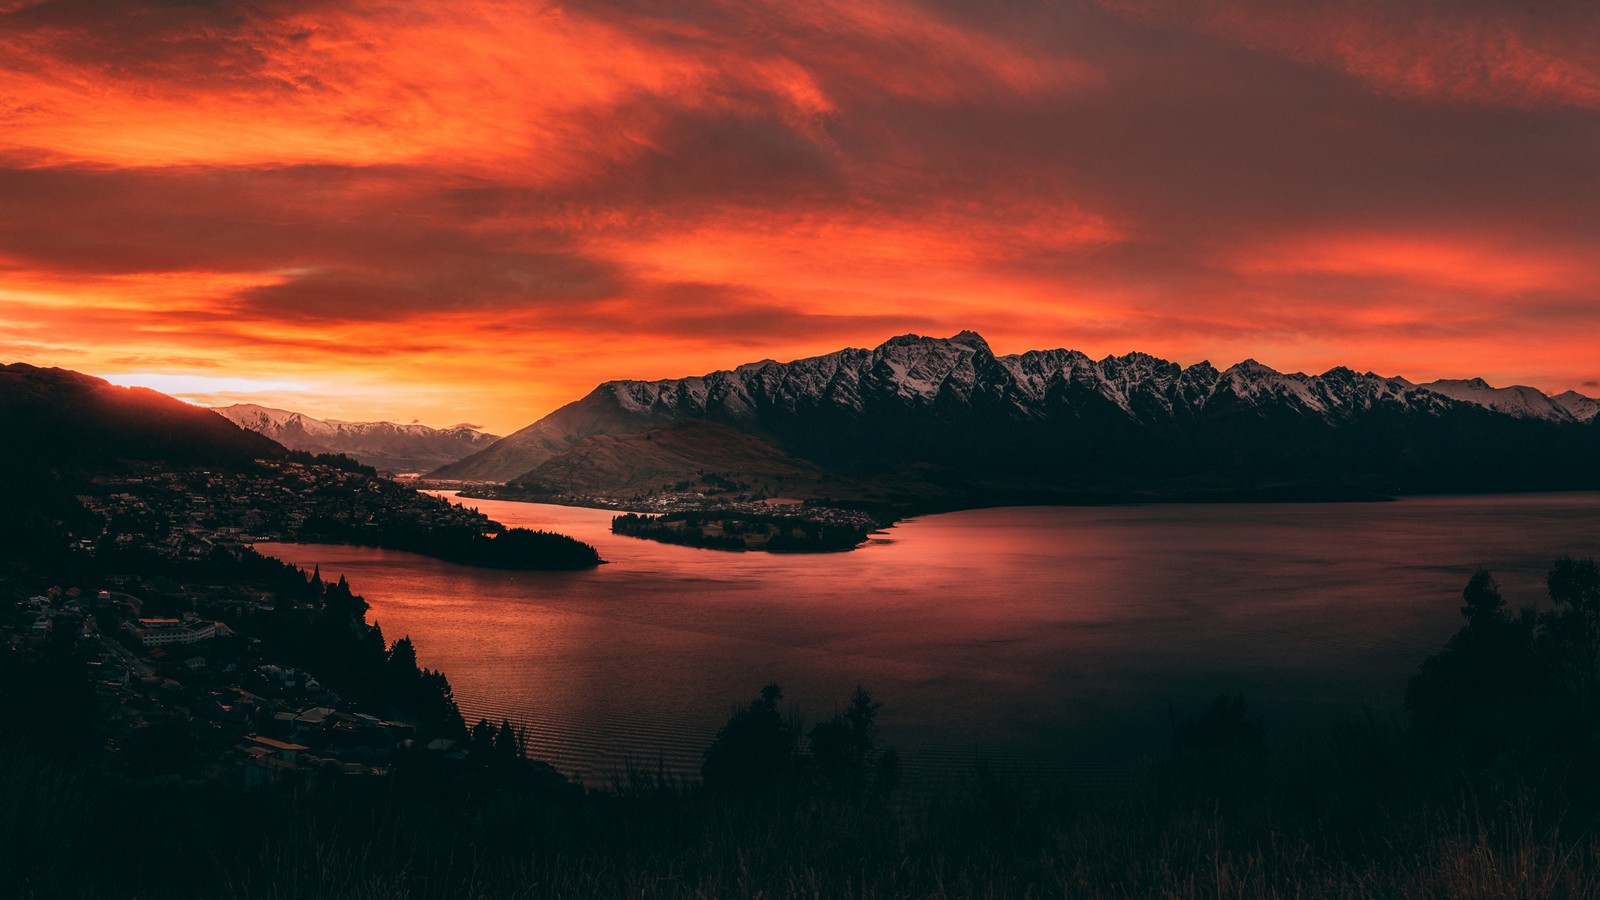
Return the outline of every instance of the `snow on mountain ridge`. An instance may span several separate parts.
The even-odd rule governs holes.
[[[215,411],[241,427],[264,434],[283,443],[279,436],[296,435],[319,438],[335,435],[339,430],[334,423],[323,421],[295,412],[250,404],[237,404],[229,407],[216,408]]]
[[[1026,417],[1037,414],[1039,405],[1061,392],[1086,391],[1096,394],[1136,420],[1152,415],[1195,414],[1223,391],[1239,402],[1286,404],[1308,415],[1343,417],[1380,403],[1397,403],[1430,410],[1453,401],[1469,403],[1518,417],[1586,421],[1600,415],[1600,402],[1573,393],[1575,411],[1529,387],[1495,389],[1480,379],[1415,384],[1405,379],[1337,367],[1321,375],[1280,372],[1251,358],[1219,371],[1206,360],[1187,367],[1139,351],[1095,360],[1078,350],[1052,349],[996,357],[980,334],[966,330],[946,339],[910,334],[893,337],[871,350],[851,348],[783,363],[768,359],[702,375],[655,381],[628,380],[608,382],[598,389],[612,393],[623,410],[653,418],[706,417],[737,421],[754,419],[765,406],[787,409],[827,403],[862,412],[867,395],[908,404],[971,403],[985,391]]]
[[[684,419],[703,419],[733,427],[792,450],[849,456],[860,443],[896,433],[948,434],[958,441],[982,442],[972,429],[1044,435],[1082,427],[1085,436],[1104,428],[1117,434],[1121,424],[1183,431],[1204,420],[1225,419],[1244,411],[1272,421],[1291,416],[1332,425],[1353,423],[1379,409],[1405,416],[1447,416],[1472,404],[1483,406],[1496,388],[1469,386],[1469,399],[1459,399],[1406,380],[1337,366],[1319,375],[1280,372],[1252,358],[1220,371],[1207,360],[1185,366],[1138,351],[1096,360],[1075,349],[1034,350],[998,357],[976,332],[962,332],[946,339],[910,334],[893,337],[872,349],[851,348],[785,362],[766,360],[685,378],[611,381],[492,446],[436,473],[439,478],[501,482],[518,476],[592,435],[632,433],[654,424]],[[1526,417],[1534,405],[1495,410]],[[1579,394],[1573,407],[1588,410]]]
[[[1565,422],[1579,421],[1577,417],[1562,404],[1534,388],[1520,384],[1496,389],[1479,377],[1468,379],[1443,379],[1422,385],[1428,391],[1518,418]]]
[[[1580,422],[1594,422],[1600,419],[1600,399],[1590,397],[1571,390],[1550,398]]]
[[[416,423],[400,424],[389,422],[354,422],[318,419],[301,413],[250,404],[237,404],[213,410],[241,427],[260,433],[292,449],[315,453],[343,453],[363,462],[400,471],[424,471],[457,460],[494,442],[498,437],[461,425],[438,429]]]
[[[1095,360],[1080,351],[1054,348],[996,357],[980,334],[965,330],[947,339],[910,334],[893,337],[871,350],[852,348],[784,363],[768,360],[679,380],[607,382],[623,409],[653,418],[704,417],[736,422],[757,420],[764,408],[795,409],[830,405],[864,414],[868,397],[914,406],[995,400],[1023,418],[1037,418],[1051,398],[1074,392],[1096,394],[1133,419],[1198,414],[1222,392],[1244,405],[1281,404],[1311,416],[1342,419],[1384,403],[1436,412],[1452,403],[1465,403],[1514,417],[1559,422],[1588,422],[1600,419],[1600,401],[1571,391],[1554,398],[1526,385],[1495,389],[1481,378],[1447,379],[1419,385],[1406,379],[1336,367],[1320,375],[1281,372],[1251,358],[1219,371],[1205,361],[1186,367],[1139,351]]]

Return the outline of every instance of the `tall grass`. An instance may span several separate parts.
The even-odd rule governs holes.
[[[1387,717],[1371,715],[1340,723],[1327,733],[1263,748],[1179,749],[1153,758],[1132,785],[1070,788],[1005,780],[981,769],[886,800],[849,800],[793,791],[743,798],[714,797],[644,767],[597,792],[435,774],[369,782],[308,782],[294,788],[242,791],[215,785],[112,782],[22,750],[0,751],[0,892],[22,897],[226,897],[250,900],[317,898],[1058,898],[1311,898],[1600,897],[1600,797],[1587,755],[1514,755],[1478,762]]]

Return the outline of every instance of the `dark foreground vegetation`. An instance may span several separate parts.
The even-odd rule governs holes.
[[[1376,711],[1329,724],[1324,734],[1290,740],[1253,718],[1244,699],[1223,696],[1176,727],[1169,747],[1155,749],[1139,776],[1120,784],[1072,788],[1010,783],[975,764],[964,776],[937,784],[901,785],[895,754],[876,741],[877,701],[861,690],[833,717],[808,727],[790,712],[775,684],[735,710],[705,756],[702,784],[684,784],[645,770],[591,790],[549,779],[485,726],[466,761],[450,766],[428,756],[400,760],[384,779],[306,778],[255,789],[173,778],[132,779],[73,762],[26,739],[0,741],[0,885],[21,897],[453,898],[458,897],[1402,897],[1600,897],[1600,721],[1595,663],[1600,641],[1600,570],[1590,561],[1561,560],[1549,572],[1550,602],[1542,611],[1511,612],[1486,573],[1474,576],[1464,595],[1465,626],[1444,651],[1422,664],[1407,695],[1408,714]]]

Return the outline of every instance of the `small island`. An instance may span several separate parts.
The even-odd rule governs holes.
[[[604,562],[594,547],[563,534],[520,528],[504,528],[490,520],[488,531],[458,525],[430,526],[404,522],[383,523],[373,527],[352,526],[329,518],[307,520],[299,533],[300,540],[351,544],[411,552],[462,565],[523,570],[570,570],[596,567]]]
[[[706,511],[680,511],[656,515],[624,514],[612,518],[611,532],[621,535],[715,550],[790,553],[842,552],[854,549],[868,539],[869,527],[857,522],[839,522],[793,516],[766,515],[728,510]]]

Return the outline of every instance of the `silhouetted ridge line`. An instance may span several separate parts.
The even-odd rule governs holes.
[[[118,387],[102,379],[59,368],[41,368],[23,363],[0,365],[0,442],[0,467],[54,470],[73,468],[114,469],[126,461],[151,461],[238,467],[260,458],[284,457],[286,449],[267,438],[240,428],[210,410],[197,407],[148,389]]]

